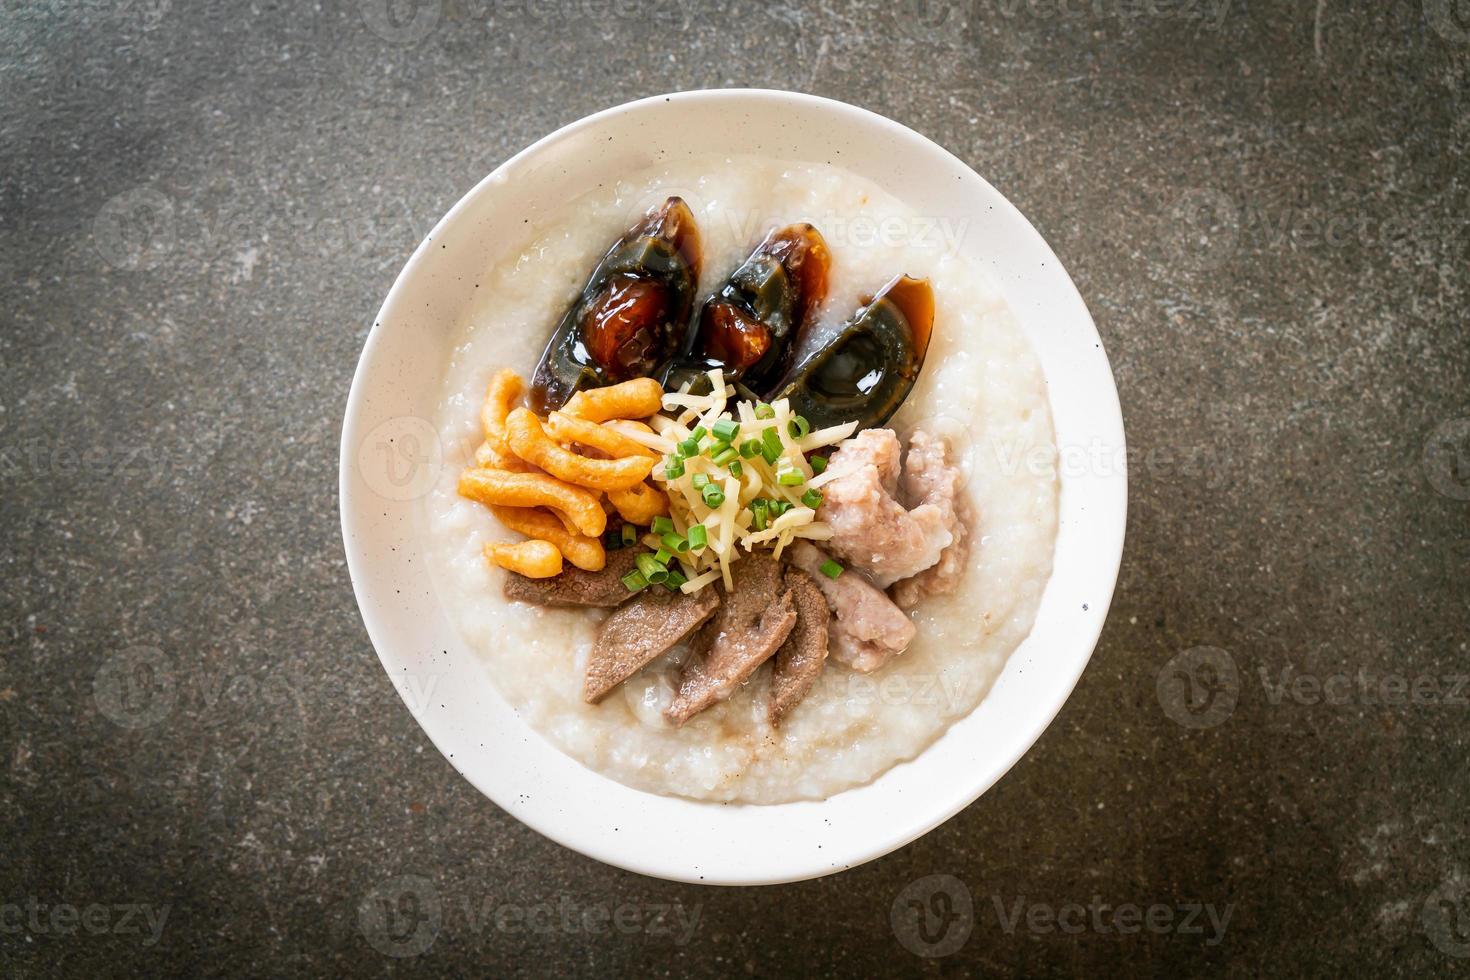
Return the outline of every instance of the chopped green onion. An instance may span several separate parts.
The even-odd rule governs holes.
[[[665,477],[669,480],[674,480],[684,476],[685,468],[682,458],[674,455],[670,455],[665,458]]]
[[[660,547],[654,555],[654,560],[666,570],[668,565],[673,557],[673,553],[666,548]]]
[[[691,438],[697,442],[710,433],[703,425],[699,425],[691,432]]]
[[[725,493],[717,486],[711,483],[701,491],[704,503],[711,509],[718,509],[725,501]]]
[[[663,584],[671,591],[678,591],[680,587],[688,581],[686,577],[679,571],[674,569],[670,569]]]
[[[638,554],[635,561],[638,570],[649,582],[660,581],[652,576],[661,573],[666,573],[667,569],[665,563],[658,560],[654,553],[646,552]]]
[[[783,448],[780,436],[774,427],[765,429],[762,435],[762,442],[761,453],[768,463],[773,464],[781,455]]]
[[[793,469],[781,470],[777,475],[777,481],[780,486],[799,486],[805,482],[805,477],[800,471]]]
[[[752,515],[752,523],[756,530],[766,530],[769,501],[764,498],[757,498],[751,502],[750,508]]]
[[[754,410],[756,419],[770,419],[774,418],[775,414],[774,408],[768,403],[761,402],[756,405]]]
[[[697,473],[692,478],[692,485],[694,489],[702,492],[711,482],[710,478],[707,474],[701,473]]]
[[[788,430],[793,438],[801,438],[808,434],[811,430],[809,421],[801,415],[796,415],[788,424]]]
[[[741,478],[743,474],[743,467],[741,462],[737,459],[730,462],[728,466],[728,470],[731,475],[737,478]]]
[[[706,547],[708,542],[706,526],[699,524],[695,524],[688,529],[687,538],[689,548],[693,550],[700,550]]]
[[[841,575],[844,570],[843,566],[835,560],[827,559],[819,568],[820,572],[831,579],[835,580]]]
[[[686,458],[692,457],[698,455],[700,450],[697,437],[692,436],[677,444],[677,449],[682,456]]]
[[[732,447],[725,445],[723,449],[713,455],[711,460],[717,465],[726,465],[737,459],[738,454],[737,450]]]
[[[621,577],[621,581],[630,592],[638,592],[649,584],[647,579],[640,571],[634,570]]]
[[[608,530],[602,537],[603,546],[607,550],[617,550],[625,546],[619,530]]]
[[[635,525],[626,523],[622,525],[620,533],[621,540],[623,545],[631,545],[635,543],[637,539],[637,529]]]
[[[714,435],[722,441],[728,443],[733,442],[740,430],[740,424],[726,419],[722,419],[713,423],[712,430]]]
[[[821,505],[824,499],[823,495],[819,490],[813,489],[808,489],[801,498],[802,503],[806,506],[814,510],[818,509]]]
[[[653,520],[651,527],[652,532],[659,535],[674,531],[675,527],[671,519],[666,516],[656,516]]]
[[[690,546],[688,540],[672,532],[661,534],[661,541],[663,549],[676,553],[684,553],[688,551]]]
[[[826,470],[828,463],[827,457],[819,456],[812,456],[808,461],[815,475],[820,474]]]
[[[782,500],[773,500],[770,501],[770,510],[773,516],[778,517],[790,510],[793,506],[790,501]]]
[[[739,448],[739,452],[742,457],[749,459],[761,453],[761,443],[758,439],[750,438],[741,443]]]

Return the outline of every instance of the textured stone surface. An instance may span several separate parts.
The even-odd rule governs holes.
[[[1470,968],[1469,706],[1470,461],[1467,256],[1470,18],[1457,0],[1369,4],[1200,0],[1070,0],[796,4],[474,0],[224,4],[80,0],[6,4],[0,23],[0,493],[3,648],[0,670],[0,972],[13,976],[407,973],[469,975],[1017,973],[1433,976]],[[390,689],[362,630],[344,567],[335,506],[336,438],[348,383],[371,317],[413,244],[466,188],[524,144],[591,111],[658,91],[736,84],[802,89],[870,106],[939,139],[1009,195],[1055,246],[1094,312],[1114,363],[1134,455],[1128,549],[1113,613],[1090,669],[1041,742],[983,799],[913,846],[842,876],[783,888],[718,890],[662,883],[606,868],[544,840],[483,799],[438,755]],[[652,926],[658,905],[675,907],[674,936]],[[582,924],[623,910],[605,937]]]

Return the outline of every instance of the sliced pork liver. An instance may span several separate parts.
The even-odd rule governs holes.
[[[825,552],[806,541],[797,540],[787,552],[796,566],[810,574],[823,593],[834,616],[830,629],[831,655],[856,671],[866,673],[880,668],[894,655],[905,650],[917,632],[913,622],[888,596],[856,571],[848,570],[834,580],[820,573],[820,565],[829,558]]]
[[[583,698],[589,703],[597,703],[612,690],[654,659],[667,651],[707,621],[720,606],[720,599],[715,589],[707,587],[691,595],[669,591],[661,586],[650,586],[615,611],[600,627],[597,639],[586,666]]]
[[[768,708],[768,717],[773,727],[778,727],[783,719],[807,694],[821,672],[828,653],[828,628],[830,616],[826,598],[818,585],[809,574],[797,568],[787,568],[784,580],[792,599],[797,616],[796,625],[775,655]]]
[[[569,567],[557,575],[546,579],[530,579],[515,573],[509,573],[504,588],[506,598],[538,605],[557,607],[616,607],[630,598],[630,593],[620,579],[635,567],[636,554],[646,549],[629,547],[608,552],[606,566],[596,573]]]
[[[706,649],[685,667],[677,694],[664,716],[680,726],[692,716],[725,699],[783,644],[796,624],[797,616],[791,592],[786,588],[780,564],[765,554],[751,554],[731,567],[733,586],[716,615],[701,633],[698,643]]]

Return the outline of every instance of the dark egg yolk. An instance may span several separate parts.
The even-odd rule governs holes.
[[[700,340],[703,351],[707,357],[725,366],[725,370],[737,378],[756,364],[770,351],[772,344],[771,331],[763,324],[746,316],[729,303],[718,303],[710,306],[704,314]]]
[[[596,365],[615,381],[622,381],[652,373],[660,346],[659,339],[664,331],[669,301],[667,289],[660,283],[620,276],[613,279],[589,305],[583,316],[582,326],[585,349]]]

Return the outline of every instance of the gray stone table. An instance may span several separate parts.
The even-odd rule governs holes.
[[[1341,974],[1418,977],[1470,971],[1470,645],[1470,247],[1470,13],[1463,0],[969,0],[965,3],[432,0],[210,3],[193,0],[6,0],[0,10],[0,968],[7,977],[417,975]],[[1036,747],[979,802],[910,847],[837,877],[784,887],[706,890],[607,868],[550,843],[484,799],[435,751],[388,685],[359,620],[345,568],[335,502],[337,439],[349,379],[372,316],[415,242],[468,187],[529,141],[592,111],[660,91],[734,85],[800,89],[869,106],[936,138],[990,179],[1034,221],[1075,276],[1112,356],[1133,452],[1128,547],[1109,625],[1076,693]],[[375,927],[372,909],[404,876],[424,881],[423,933],[401,941]],[[938,889],[956,911],[918,931],[903,910]]]

